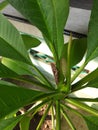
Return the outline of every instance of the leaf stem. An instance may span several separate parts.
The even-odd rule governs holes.
[[[98,98],[84,98],[72,97],[67,98],[69,99],[73,99],[77,101],[88,102],[98,102]]]
[[[92,108],[85,104],[81,102],[77,101],[73,99],[65,99],[65,101],[71,104],[84,110],[96,116],[98,116],[98,111],[93,108]]]
[[[45,119],[51,106],[52,105],[52,101],[48,106],[46,110],[39,123],[36,129],[36,130],[40,130],[41,126]]]
[[[56,101],[56,130],[61,130],[61,121],[60,118],[61,120],[60,115],[61,117],[60,108],[60,101],[58,101],[60,100]]]
[[[81,86],[88,82],[92,80],[98,76],[98,68],[96,69],[92,72],[86,76],[76,83],[72,85],[72,91],[75,91],[81,89],[85,87],[88,87],[86,86]]]
[[[44,101],[40,103],[40,101],[38,104],[38,102],[31,107],[25,114],[26,115],[31,115],[34,116],[34,112],[35,113],[44,105],[48,103],[49,99],[45,100]],[[33,115],[32,114],[33,112]]]
[[[46,94],[41,94],[41,95],[35,98],[34,102],[38,101],[36,102],[41,101],[43,101],[41,103],[39,102],[40,103],[33,105],[35,106],[31,106],[33,107],[29,109],[26,113],[27,115],[30,114],[31,114],[38,109],[40,109],[43,105],[48,104],[49,101],[52,101],[53,97],[54,99],[56,95],[56,97],[59,96],[58,93],[54,93],[56,92],[52,93]],[[32,103],[33,103],[33,102],[32,101]]]
[[[51,109],[52,121],[52,129],[55,130],[55,125],[56,127],[55,122],[55,117],[54,119],[55,111],[54,106],[52,104]]]
[[[77,70],[76,71],[71,80],[71,83],[75,80],[84,68],[86,65],[86,63],[85,63]]]
[[[48,85],[48,87],[53,88],[53,86],[52,85],[44,75],[44,74],[41,73],[41,71],[39,71],[39,69],[33,65],[32,66],[38,73],[43,79],[44,83]]]
[[[70,107],[65,104],[60,104],[63,108],[71,111],[76,114],[80,117],[82,117],[82,114],[80,113],[76,110]]]
[[[71,82],[71,54],[72,40],[72,35],[71,33],[68,46],[67,55],[67,69],[66,76],[67,88],[66,87],[68,93],[70,90],[71,84],[70,80]]]
[[[63,115],[65,119],[68,123],[72,130],[76,130],[76,129],[73,124],[72,122],[65,111],[63,110],[65,109],[61,108],[62,115]]]

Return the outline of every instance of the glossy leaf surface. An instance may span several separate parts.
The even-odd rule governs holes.
[[[88,83],[86,86],[96,88],[98,88],[98,77],[94,79],[89,82]]]
[[[88,32],[87,45],[88,43],[87,48],[87,53],[86,62],[88,62],[93,59],[97,57],[98,55],[98,0],[94,0],[93,2],[93,6],[90,19],[88,31],[90,32]]]
[[[57,0],[25,0],[7,0],[19,11],[34,25],[40,29],[43,35],[49,42],[48,43],[48,47],[49,45],[50,49],[55,51],[55,55],[58,57],[62,56],[61,55],[62,48],[64,43],[63,34],[63,30],[68,16],[69,8],[69,0],[61,0],[60,2]],[[22,7],[21,9],[21,5],[23,5]]]
[[[14,59],[25,62],[30,63],[30,60],[27,53],[21,37],[19,33],[13,25],[1,14],[0,15],[0,55],[6,57]]]
[[[29,48],[38,47],[36,46],[40,45],[41,41],[40,41],[36,38],[30,35],[26,34],[21,34],[23,41],[27,50],[31,49]]]
[[[0,64],[0,77],[2,78],[7,77],[5,78],[10,77],[17,77],[19,75],[13,71],[1,63]]]
[[[8,118],[10,119],[5,119],[0,121],[0,130],[13,130],[13,129],[21,119],[23,117],[21,116],[16,116],[18,117]]]
[[[83,57],[86,51],[87,47],[87,39],[86,38],[83,38],[79,39],[73,39],[71,47],[71,53],[70,51],[71,55],[70,53],[71,57],[70,55],[71,60],[70,58],[71,63],[71,67],[75,65],[82,60]],[[68,43],[67,43],[64,45],[62,57],[63,56],[65,59],[67,63],[67,55]]]
[[[2,61],[3,64],[16,73],[20,75],[26,75],[30,76],[28,75],[33,76],[32,79],[34,77],[39,81],[45,84],[46,86],[46,83],[48,88],[48,84],[50,86],[51,85],[48,80],[47,77],[44,76],[42,72],[41,74],[41,70],[40,72],[39,70],[35,65],[34,67],[33,63],[31,67],[30,65],[17,61],[6,58],[3,58]],[[49,76],[48,77],[49,79]]]
[[[31,102],[35,99],[37,99],[35,98],[41,94],[41,92],[31,90],[20,87],[17,86],[10,83],[4,81],[0,81],[0,118],[3,118],[14,111],[26,105]]]
[[[33,75],[35,72],[32,67],[33,66],[30,66],[27,64],[14,60],[6,58],[3,58],[2,61],[2,63],[13,71],[20,75]]]

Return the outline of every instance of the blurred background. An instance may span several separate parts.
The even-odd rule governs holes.
[[[68,20],[66,25],[65,28],[66,29],[70,31],[73,31],[78,33],[87,34],[88,30],[87,27],[88,29],[88,24],[90,16],[92,5],[92,1],[94,0],[70,0],[70,12]],[[22,22],[26,22],[25,18],[19,13],[9,5],[3,10],[3,13],[8,16],[13,18],[15,20],[21,20]],[[2,0],[0,0],[1,3]]]

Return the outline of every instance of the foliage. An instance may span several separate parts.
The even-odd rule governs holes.
[[[60,0],[60,2],[57,0],[8,0],[1,3],[0,7],[1,9],[7,5],[7,1],[29,20],[31,24],[37,27],[42,33],[44,39],[46,43],[53,55],[54,63],[51,64],[54,76],[54,82],[51,82],[51,79],[47,78],[46,74],[44,72],[40,71],[38,67],[33,64],[29,56],[29,49],[40,45],[41,41],[39,38],[25,34],[20,33],[1,13],[0,16],[0,56],[2,56],[0,60],[0,114],[0,130],[11,130],[15,127],[18,122],[21,130],[28,130],[30,121],[34,116],[42,107],[46,105],[47,107],[44,114],[41,119],[36,129],[36,130],[40,130],[41,126],[44,121],[46,117],[48,112],[51,111],[52,125],[54,130],[61,130],[61,120],[62,116],[64,117],[67,123],[68,123],[72,130],[76,130],[76,129],[68,114],[67,115],[67,110],[71,111],[84,119],[87,124],[89,130],[97,130],[98,126],[98,111],[92,107],[88,106],[85,102],[98,102],[98,98],[83,98],[73,97],[71,94],[83,88],[89,87],[98,88],[98,79],[97,81],[98,73],[98,68],[77,82],[76,79],[78,76],[89,62],[98,56],[98,45],[97,41],[98,33],[98,0],[94,0],[88,30],[89,30],[87,38],[77,39],[73,39],[71,34],[68,43],[64,44],[63,30],[67,20],[69,12],[69,0]],[[85,54],[85,59],[83,64],[80,67],[72,76],[71,68],[78,63],[83,59]],[[78,113],[75,107],[85,111],[89,114],[86,116],[82,115],[79,111]],[[25,106],[30,106],[32,107],[28,109],[25,109]],[[17,111],[22,111],[21,114],[17,115]]]

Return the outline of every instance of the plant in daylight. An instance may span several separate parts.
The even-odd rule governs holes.
[[[37,126],[35,130],[40,130],[43,123],[48,113],[51,112],[52,128],[54,130],[61,130],[62,121],[61,121],[63,117],[69,125],[72,130],[76,130],[74,123],[71,118],[67,111],[69,111],[83,119],[86,123],[89,130],[98,130],[98,110],[86,104],[85,102],[90,102],[94,103],[98,102],[98,98],[93,98],[93,95],[91,95],[92,98],[81,97],[77,97],[73,96],[75,92],[82,89],[87,87],[98,88],[98,68],[88,74],[84,77],[76,81],[76,79],[90,61],[94,59],[98,56],[98,0],[93,0],[93,4],[88,30],[87,38],[73,39],[71,33],[68,43],[64,44],[63,30],[65,26],[68,17],[69,11],[69,0],[10,0],[6,0],[8,1],[3,1],[4,3],[1,2],[1,10],[8,2],[14,7],[32,24],[38,28],[41,32],[46,43],[53,55],[54,62],[51,63],[51,67],[53,72],[53,76],[54,82],[51,81],[44,72],[39,70],[35,64],[31,61],[29,49],[35,47],[41,44],[40,39],[35,36],[28,35],[20,32],[1,14],[0,15],[0,70],[0,125],[0,130],[13,130],[15,126],[19,123],[20,130],[29,130],[29,125],[31,120],[38,111],[44,106],[46,106],[44,113]],[[83,59],[85,54],[85,59],[79,69],[78,69],[73,73],[71,68],[77,64]],[[83,114],[80,110],[86,111],[88,114]],[[27,106],[32,106],[28,109],[24,108]],[[20,114],[16,114],[21,110]]]

